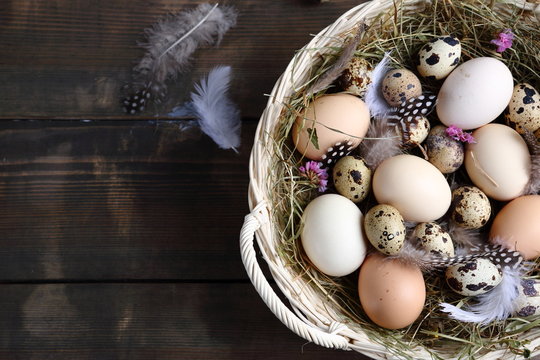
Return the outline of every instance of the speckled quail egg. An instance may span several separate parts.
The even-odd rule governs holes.
[[[502,279],[502,271],[488,259],[484,258],[478,258],[468,262],[452,265],[448,267],[445,274],[447,283],[452,290],[457,293],[466,296],[474,296],[486,293],[498,285]]]
[[[333,182],[338,193],[346,197],[356,203],[360,202],[365,199],[368,194],[371,187],[371,181],[372,171],[367,166],[362,158],[349,155],[338,160],[333,169]]]
[[[344,70],[341,75],[336,81],[338,87],[343,90],[358,96],[363,97],[365,94],[369,85],[372,81],[371,77],[373,68],[369,62],[363,58],[359,57],[353,57]]]
[[[462,143],[450,137],[446,133],[446,127],[442,125],[438,125],[431,129],[425,142],[426,151],[428,156],[428,161],[440,170],[444,174],[455,172],[463,163],[464,159],[464,147]]]
[[[422,93],[422,87],[419,79],[412,71],[402,68],[398,69],[390,70],[384,77],[381,85],[383,97],[384,97],[388,104],[395,107],[400,105],[403,102],[411,98],[420,96]]]
[[[479,188],[472,186],[461,186],[452,191],[451,218],[458,226],[469,229],[477,229],[486,224],[490,217],[491,213],[491,207],[489,199]]]
[[[459,63],[461,54],[461,43],[456,37],[450,36],[444,36],[432,40],[423,46],[419,52],[418,59],[417,69],[421,76],[437,80],[443,79],[455,69]]]
[[[392,206],[384,204],[380,204],[371,208],[366,214],[364,218],[364,229],[370,243],[379,251],[387,255],[395,255],[400,251],[404,243],[406,232],[404,220],[398,210]]]
[[[451,257],[455,255],[453,242],[450,236],[441,226],[434,222],[423,222],[425,223],[420,223],[415,227],[413,235],[417,240],[420,246],[431,253],[444,256]]]
[[[430,123],[428,119],[424,116],[420,116],[415,118],[411,121],[404,122],[403,124],[399,123],[396,126],[396,130],[398,134],[402,139],[402,147],[407,148],[412,148],[417,146],[423,142],[427,137],[429,133],[430,129]]]
[[[513,92],[507,111],[505,114],[506,123],[517,131],[518,133],[523,134],[526,130],[534,132],[540,129],[540,95],[536,89],[529,84],[525,83],[520,83],[515,86]]]
[[[520,317],[524,317],[536,315],[540,315],[540,280],[536,279],[522,279],[520,284],[518,287],[518,297],[514,301],[515,309],[514,314]]]

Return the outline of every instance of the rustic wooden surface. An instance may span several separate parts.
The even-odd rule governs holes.
[[[238,234],[247,211],[248,159],[256,123],[273,85],[297,49],[359,1],[337,0],[322,4],[311,0],[228,1],[239,9],[238,25],[229,31],[218,48],[202,49],[195,54],[192,69],[172,84],[169,99],[155,111],[127,118],[119,109],[119,89],[129,80],[131,68],[142,52],[135,44],[142,39],[142,31],[161,15],[195,5],[200,2],[176,0],[53,0],[4,0],[0,2],[0,224],[0,359],[366,359],[357,353],[323,349],[296,336],[271,314],[250,284],[239,258]],[[231,93],[243,114],[242,145],[238,154],[219,149],[210,139],[182,120],[168,119],[163,115],[175,105],[184,101],[195,80],[218,64],[231,65],[235,76]]]

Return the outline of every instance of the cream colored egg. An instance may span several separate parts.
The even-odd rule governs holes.
[[[415,227],[413,235],[417,240],[420,246],[431,253],[448,257],[453,257],[455,254],[453,241],[448,233],[438,224],[434,222],[423,222],[425,223],[420,223]]]
[[[367,245],[362,230],[363,215],[354,203],[341,195],[333,194],[324,194],[311,201],[305,209],[302,218],[301,243],[308,257],[315,266],[322,272],[331,276],[345,276],[356,270],[362,263],[366,255]]]
[[[389,105],[396,107],[400,105],[403,102],[411,98],[420,96],[422,93],[422,87],[419,79],[412,71],[402,68],[398,69],[390,70],[383,79],[382,84],[382,94]]]
[[[351,150],[359,145],[366,133],[370,123],[370,114],[366,104],[357,97],[349,94],[339,93],[340,94],[323,95],[312,102],[296,120],[292,130],[292,138],[297,150],[309,159],[321,161],[329,148],[340,142],[349,144],[347,150]]]
[[[372,183],[374,195],[379,203],[392,205],[397,209],[406,221],[425,222],[433,221],[443,216],[449,208],[451,201],[451,190],[443,174],[434,166],[424,159],[413,155],[403,154],[386,159],[375,170]]]
[[[419,52],[419,55],[417,69],[421,76],[437,80],[445,78],[450,72],[456,68],[459,63],[461,54],[461,43],[456,37],[450,36],[444,36],[432,40],[423,46]]]
[[[425,117],[421,116],[416,118],[411,121],[407,121],[403,126],[398,125],[396,129],[398,133],[402,139],[402,146],[405,148],[412,148],[417,146],[423,142],[427,137],[429,133],[430,129],[430,124],[429,120]]]
[[[467,61],[457,67],[445,80],[438,94],[438,101],[436,107],[437,114],[441,122],[447,126],[454,125],[464,130],[475,129],[496,119],[505,109],[509,103],[513,92],[513,77],[507,66],[498,59],[487,57],[479,57]]]
[[[522,134],[526,131],[534,132],[540,129],[540,95],[536,89],[529,84],[525,83],[515,85],[511,100],[509,104],[507,113],[505,115],[506,123],[513,128],[519,133]]]
[[[337,192],[354,202],[358,203],[365,199],[369,193],[371,186],[371,179],[372,171],[368,168],[363,159],[353,156],[345,156],[337,161],[333,169],[333,181]]]
[[[373,69],[370,63],[362,57],[353,57],[337,80],[337,86],[341,89],[361,97],[365,95],[368,87],[372,82],[371,78]]]
[[[479,189],[473,186],[461,186],[452,191],[452,203],[451,218],[454,223],[463,228],[470,229],[479,229],[487,223],[491,214],[491,205],[488,197]]]
[[[436,125],[430,132],[425,142],[426,151],[428,156],[428,161],[440,170],[444,174],[455,172],[462,164],[464,160],[464,147],[462,143],[450,137],[446,133],[446,127],[442,125]]]
[[[540,315],[540,280],[536,279],[522,279],[518,288],[518,297],[514,300],[514,304],[515,308],[514,313],[515,316],[522,317],[535,316]]]
[[[502,281],[502,273],[500,269],[489,260],[485,258],[478,258],[465,263],[457,264],[449,266],[446,271],[446,282],[453,291],[464,296],[474,296],[486,293],[491,290]]]
[[[492,199],[503,201],[508,201],[521,195],[530,178],[531,172],[531,158],[526,143],[516,131],[505,125],[493,123],[483,126],[472,133],[476,143],[466,145],[465,158],[465,168],[473,183]]]
[[[404,221],[398,210],[390,205],[381,204],[373,207],[367,212],[364,218],[364,230],[367,237],[371,244],[379,251],[387,255],[396,255],[401,249],[405,240],[406,230]]]

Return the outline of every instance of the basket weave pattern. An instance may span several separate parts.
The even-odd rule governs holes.
[[[261,117],[256,133],[249,166],[250,172],[249,205],[252,212],[246,216],[240,238],[242,259],[255,288],[270,309],[287,327],[300,336],[319,345],[331,348],[354,350],[376,359],[396,358],[389,354],[385,346],[374,341],[361,329],[345,325],[342,321],[343,315],[331,306],[323,293],[317,291],[300,276],[293,271],[280,256],[278,249],[280,240],[272,221],[270,194],[273,186],[272,161],[276,150],[271,139],[288,99],[297,91],[303,87],[309,79],[309,71],[320,58],[320,51],[299,51],[277,82],[269,98],[268,104]],[[387,12],[395,7],[394,0],[374,0],[355,7],[341,16],[339,19],[316,35],[303,49],[326,49],[343,46],[343,36],[364,20],[369,25],[371,20],[382,12]],[[271,288],[258,265],[254,248],[254,233],[261,252],[278,287],[290,303],[290,307],[285,306]],[[533,11],[540,25],[540,0],[529,2],[505,0],[506,7],[518,6]],[[533,355],[540,354],[540,329],[536,328],[524,334],[530,341],[528,348],[532,349],[539,348]],[[509,359],[514,356],[506,348],[483,355],[480,359]],[[419,346],[410,350],[410,358],[428,359],[432,357],[426,349]],[[429,1],[427,0],[404,1],[404,10],[421,10]],[[440,357],[450,358],[451,354],[438,353]]]

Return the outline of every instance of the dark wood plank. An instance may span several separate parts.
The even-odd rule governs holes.
[[[274,317],[257,296],[249,284],[55,284],[51,285],[0,285],[0,359],[128,359],[132,360],[141,359],[268,359],[368,359],[357,353],[326,349],[307,342],[293,333]]]
[[[194,2],[186,0],[136,0],[98,0],[89,2],[83,0],[29,1],[7,0],[0,2],[0,100],[1,117],[8,118],[48,117],[79,118],[112,117],[122,115],[119,104],[120,88],[129,81],[131,68],[143,53],[136,43],[143,39],[143,30],[164,14],[196,6]],[[175,104],[185,101],[193,83],[214,66],[221,64],[231,65],[235,76],[231,93],[246,117],[259,118],[267,100],[264,94],[271,91],[275,82],[297,50],[311,40],[311,36],[330,24],[345,11],[360,2],[351,0],[335,0],[321,4],[315,0],[280,0],[265,2],[251,1],[228,1],[239,9],[238,25],[229,31],[218,48],[201,49],[195,54],[190,71],[171,84],[169,101],[158,108],[153,108],[149,113],[166,114]]]
[[[248,211],[247,190],[249,179],[247,165],[256,123],[244,122],[242,146],[238,155],[231,150],[222,150],[196,128],[181,130],[178,122],[101,122],[29,121],[13,122],[3,121],[0,125],[0,281],[58,280],[161,279],[245,279],[246,275],[240,261],[238,239],[243,219]]]

